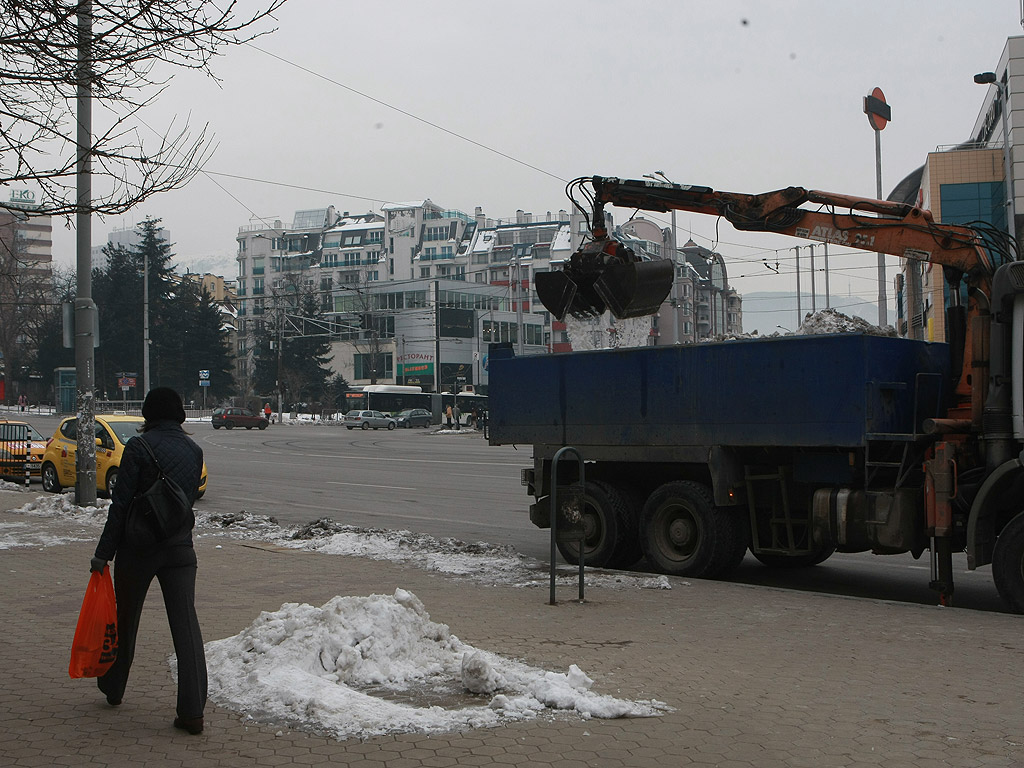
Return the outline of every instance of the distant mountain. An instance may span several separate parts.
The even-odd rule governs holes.
[[[204,274],[209,273],[229,279],[236,279],[238,264],[234,256],[226,255],[210,255],[190,258],[175,258],[175,265],[178,272],[183,273],[187,271],[191,273]]]
[[[743,329],[744,333],[752,333],[756,330],[759,335],[767,335],[780,331],[779,325],[788,330],[795,330],[799,324],[796,293],[780,292],[753,292],[742,295]],[[878,310],[876,302],[857,296],[830,296],[830,307],[849,316],[859,317],[874,324],[878,322]],[[805,315],[811,311],[811,294],[801,294],[800,311]],[[826,309],[824,295],[817,295],[815,301],[815,310]],[[893,325],[893,318],[889,317],[889,324]]]

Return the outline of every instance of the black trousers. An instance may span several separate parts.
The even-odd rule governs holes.
[[[152,547],[137,551],[120,549],[115,558],[114,581],[118,626],[118,648],[115,663],[97,682],[101,692],[118,701],[123,697],[134,656],[137,635],[144,603],[150,584],[155,576],[160,583],[178,665],[177,715],[186,719],[203,716],[207,696],[207,672],[204,647],[195,607],[195,586],[197,567],[195,551],[190,544]]]

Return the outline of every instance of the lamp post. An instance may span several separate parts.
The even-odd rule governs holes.
[[[974,75],[974,82],[978,84],[987,84],[996,86],[1000,109],[1004,143],[1004,173],[1005,177],[1007,230],[1010,236],[1016,241],[1015,209],[1014,200],[1014,181],[1012,171],[1012,149],[1010,141],[1008,116],[1009,104],[1007,83],[999,80],[994,72],[985,72]]]
[[[679,312],[678,289],[678,253],[677,242],[676,209],[670,211],[671,223],[671,240],[673,267],[672,296],[673,316],[673,332],[672,336],[673,344],[679,344]],[[663,181],[670,184],[675,184],[659,169],[651,174],[644,174],[644,177],[655,181]]]

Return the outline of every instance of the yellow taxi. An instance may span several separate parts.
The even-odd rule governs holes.
[[[24,421],[0,419],[0,425],[26,426],[29,440],[28,451],[28,469],[31,478],[36,479],[40,478],[40,469],[47,439],[31,425]],[[20,482],[24,480],[24,469],[15,470],[10,460],[14,456],[24,455],[24,446],[20,441],[14,442],[7,442],[0,440],[0,477],[16,480]]]
[[[119,468],[125,445],[131,438],[141,433],[143,417],[124,415],[95,415],[96,453],[96,475],[97,491],[109,495],[115,487]],[[64,419],[47,443],[42,459],[41,474],[43,487],[47,492],[58,493],[65,487],[74,486],[76,482],[77,416]],[[207,468],[204,461],[197,499],[204,495],[207,484]]]

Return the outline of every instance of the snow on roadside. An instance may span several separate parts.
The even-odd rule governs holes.
[[[260,541],[321,554],[361,557],[403,564],[485,584],[537,587],[548,585],[547,565],[523,556],[510,546],[479,542],[471,543],[451,538],[442,539],[409,531],[349,526],[325,518],[300,526],[284,527],[273,517],[252,514],[242,510],[236,513],[210,513],[197,510],[194,537],[223,536],[243,540]],[[109,500],[98,499],[95,506],[81,507],[75,506],[73,490],[60,494],[38,496],[10,513],[48,519],[45,529],[38,519],[30,525],[11,520],[0,520],[0,549],[47,546],[98,538],[106,517]],[[584,578],[587,585],[615,589],[672,589],[672,584],[666,577],[637,575],[624,572],[588,571]],[[576,574],[573,568],[571,573],[561,572],[555,577],[560,584],[575,584]]]
[[[341,739],[404,732],[438,732],[499,725],[507,721],[533,718],[549,710],[570,710],[585,718],[652,717],[672,709],[658,700],[630,701],[591,692],[592,680],[573,664],[566,674],[546,671],[464,644],[443,624],[433,622],[416,595],[398,588],[393,596],[335,597],[320,607],[286,602],[278,611],[262,613],[252,624],[237,635],[205,644],[212,701],[260,720],[295,723]],[[411,702],[418,697],[426,700],[420,705]]]

